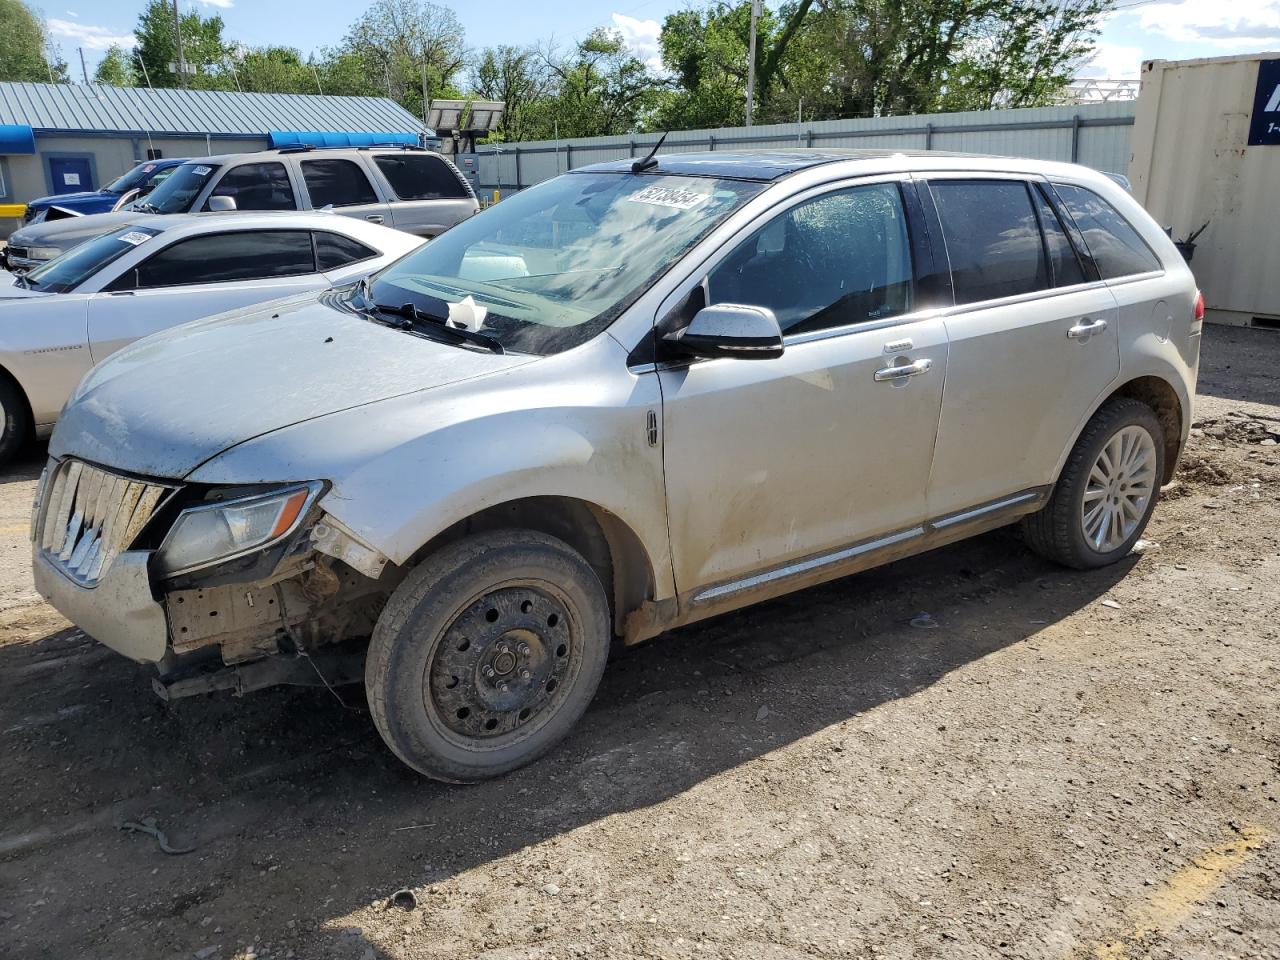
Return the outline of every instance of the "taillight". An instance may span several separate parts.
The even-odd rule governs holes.
[[[1194,320],[1197,322],[1203,322],[1205,315],[1205,300],[1202,292],[1197,289],[1197,293],[1194,310]]]

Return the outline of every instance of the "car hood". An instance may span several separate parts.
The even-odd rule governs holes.
[[[32,208],[61,207],[71,210],[76,210],[84,206],[92,206],[104,203],[113,203],[120,195],[103,191],[88,191],[44,197],[30,202],[28,206]]]
[[[0,301],[23,299],[52,296],[48,291],[31,290],[17,285],[17,276],[4,270],[0,270]]]
[[[116,211],[68,218],[26,226],[11,235],[8,242],[12,246],[34,246],[51,245],[66,249],[78,243],[132,223],[141,222],[154,215],[131,211]]]
[[[247,440],[321,416],[506,370],[535,359],[525,355],[497,355],[423,339],[370,321],[342,307],[334,294],[300,296],[203,320],[148,337],[110,357],[88,374],[63,410],[50,444],[51,456],[71,455],[121,470],[154,477],[181,479],[211,457]]]

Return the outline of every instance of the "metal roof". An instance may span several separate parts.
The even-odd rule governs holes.
[[[424,129],[420,119],[387,98],[227,92],[172,89],[126,88],[94,84],[0,83],[0,124],[21,124],[33,127],[36,133],[70,132],[237,137],[264,137],[272,130],[304,130],[370,132],[400,131],[418,133]]]

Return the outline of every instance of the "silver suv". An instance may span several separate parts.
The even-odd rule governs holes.
[[[15,272],[27,271],[85,241],[135,221],[139,212],[165,214],[208,211],[244,211],[333,209],[336,213],[368,220],[429,239],[478,211],[478,202],[468,181],[447,158],[433,152],[407,147],[374,147],[331,149],[296,147],[268,151],[196,158],[181,165],[149,195],[118,211],[27,225],[10,236],[5,254],[7,268]]]
[[[537,757],[566,735],[594,695],[610,648],[1020,520],[1031,548],[1071,568],[1100,567],[1126,555],[1142,532],[1187,437],[1203,316],[1194,279],[1170,241],[1127,192],[1101,174],[1073,165],[980,157],[798,151],[668,156],[583,168],[513,196],[358,284],[158,334],[114,355],[88,375],[62,413],[36,501],[34,561],[38,589],[83,630],[129,657],[158,665],[162,696],[363,678],[376,727],[403,761],[431,777],[466,782],[501,774]]]

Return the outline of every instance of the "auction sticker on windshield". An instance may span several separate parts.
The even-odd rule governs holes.
[[[685,210],[690,209],[708,200],[708,195],[673,187],[664,187],[655,185],[644,189],[629,198],[632,202],[636,202]]]
[[[211,170],[211,168],[207,166],[197,166],[193,168],[193,173],[199,176],[207,175]]]
[[[152,235],[144,232],[136,231],[131,231],[122,235],[118,238],[125,242],[136,246],[150,239]]]

